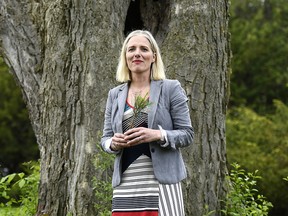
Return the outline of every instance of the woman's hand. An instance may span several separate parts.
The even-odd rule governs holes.
[[[140,144],[160,140],[161,138],[161,134],[160,130],[158,130],[142,127],[136,127],[138,128],[134,128],[130,129],[124,133],[124,140],[128,143],[125,145],[132,146]]]
[[[127,147],[127,141],[125,139],[125,135],[123,134],[117,133],[116,132],[112,138],[111,149],[115,151],[119,150],[123,148]]]

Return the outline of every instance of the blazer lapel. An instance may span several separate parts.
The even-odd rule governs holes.
[[[125,105],[127,97],[128,89],[128,85],[127,83],[123,85],[119,90],[117,101],[118,105],[118,109],[117,113],[115,117],[116,130],[120,133],[123,133],[122,123],[124,112]]]
[[[157,109],[157,105],[159,100],[160,94],[162,88],[163,80],[157,81],[153,81],[153,80],[151,81],[150,92],[149,101],[153,103],[152,104],[150,107],[148,115],[148,128],[152,128],[152,127],[154,120]]]

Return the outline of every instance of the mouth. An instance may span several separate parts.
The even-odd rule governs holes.
[[[132,61],[134,63],[139,64],[137,63],[142,63],[142,61],[140,60],[136,60]]]

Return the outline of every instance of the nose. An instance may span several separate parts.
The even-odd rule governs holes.
[[[140,50],[138,49],[136,49],[134,55],[135,57],[139,58],[140,56]]]

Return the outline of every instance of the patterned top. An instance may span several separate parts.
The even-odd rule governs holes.
[[[138,145],[127,148],[124,148],[123,152],[122,163],[122,173],[128,168],[130,164],[134,162],[137,158],[143,154],[146,155],[151,158],[151,154],[148,143],[143,143]],[[133,109],[134,107],[132,106],[126,101],[124,113],[123,120],[122,124],[123,132],[125,132],[130,129],[132,124],[133,124],[133,117],[134,119],[133,113]],[[148,127],[148,111],[146,107],[134,120],[134,127]]]

